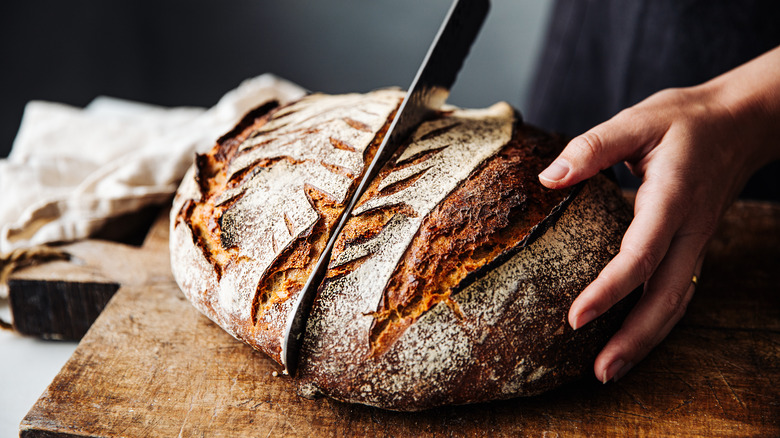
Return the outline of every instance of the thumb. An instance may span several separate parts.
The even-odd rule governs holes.
[[[632,128],[640,125],[630,123],[626,114],[622,112],[606,122],[599,125],[571,140],[558,157],[543,171],[539,175],[540,182],[548,188],[557,189],[568,187],[593,176],[602,170],[636,155],[636,151],[648,142],[647,132],[641,128]]]

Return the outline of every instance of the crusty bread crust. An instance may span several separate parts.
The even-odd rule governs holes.
[[[418,410],[446,404],[470,403],[542,392],[582,375],[625,314],[625,303],[575,333],[566,323],[567,310],[576,296],[616,253],[632,213],[615,185],[601,175],[570,191],[551,191],[540,185],[536,176],[563,149],[563,139],[526,125],[509,105],[501,103],[482,110],[448,109],[421,125],[379,174],[362,197],[336,243],[325,280],[321,285],[308,322],[299,368],[299,392],[306,397],[322,394],[341,400],[400,410]],[[230,333],[279,361],[282,331],[297,293],[306,281],[366,163],[381,140],[403,95],[398,90],[384,90],[364,95],[327,96],[314,94],[281,109],[271,104],[254,111],[208,153],[199,157],[180,188],[172,209],[171,249],[174,274],[184,292],[197,308]]]
[[[563,140],[521,123],[507,106],[480,111],[456,111],[434,123],[423,124],[416,136],[430,144],[423,146],[413,141],[379,176],[362,200],[338,240],[326,281],[321,287],[310,317],[302,357],[300,394],[310,396],[320,393],[341,400],[400,410],[418,410],[446,404],[461,404],[539,393],[582,375],[620,319],[611,314],[574,333],[566,322],[566,314],[575,297],[617,252],[631,212],[616,187],[603,176],[592,179],[580,191],[550,191],[541,186],[536,177],[562,149]],[[477,130],[479,135],[459,142],[460,135],[470,136]]]
[[[173,272],[183,291],[196,307],[234,336],[279,361],[284,326],[294,299],[310,274],[351,194],[382,139],[403,96],[399,90],[381,90],[365,95],[352,94],[337,96],[313,94],[282,108],[270,102],[251,112],[207,154],[199,155],[178,191],[171,214],[171,248]]]
[[[370,305],[364,297],[366,292],[344,287],[337,283],[326,283],[311,315],[302,356],[299,393],[307,398],[322,394],[344,401],[367,404],[393,410],[419,410],[449,404],[463,404],[535,394],[551,389],[588,373],[596,354],[618,327],[627,309],[627,301],[575,333],[566,322],[567,310],[577,295],[616,253],[630,213],[617,190],[601,175],[587,183],[563,210],[557,220],[553,216],[531,243],[451,296],[452,305],[441,301],[420,316],[377,355],[370,346],[372,315],[364,310]]]

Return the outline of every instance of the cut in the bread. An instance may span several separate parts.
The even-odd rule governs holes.
[[[341,400],[399,410],[417,410],[448,404],[470,403],[539,393],[579,377],[588,370],[597,352],[620,324],[628,306],[625,302],[576,333],[566,323],[567,308],[615,254],[632,215],[617,186],[601,175],[571,190],[555,191],[543,188],[536,177],[564,147],[563,139],[525,124],[517,112],[503,102],[478,111],[450,108],[420,125],[390,160],[359,201],[338,239],[308,321],[296,379],[302,396],[322,394]],[[310,95],[286,107],[264,106],[252,113],[208,153],[199,157],[176,197],[172,214],[172,264],[177,281],[195,306],[230,333],[279,361],[282,333],[296,295],[307,280],[360,176],[382,139],[403,96],[398,90],[384,90],[362,95]]]

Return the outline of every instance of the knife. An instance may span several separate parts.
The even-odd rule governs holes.
[[[285,374],[293,374],[296,366],[308,315],[319,285],[324,278],[334,244],[357,202],[384,165],[413,130],[443,105],[467,54],[480,29],[489,9],[489,0],[454,0],[409,88],[407,93],[373,159],[338,222],[304,287],[298,296],[286,324],[282,346],[281,357]]]

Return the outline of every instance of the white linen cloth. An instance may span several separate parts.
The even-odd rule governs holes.
[[[83,109],[55,103],[32,101],[26,106],[20,128],[9,157],[0,161],[0,254],[41,244],[85,238],[112,218],[169,200],[196,154],[206,152],[219,137],[231,129],[247,111],[271,99],[287,102],[306,94],[301,87],[269,74],[245,81],[226,95],[211,109],[183,107],[171,109],[110,98],[99,97]]]

